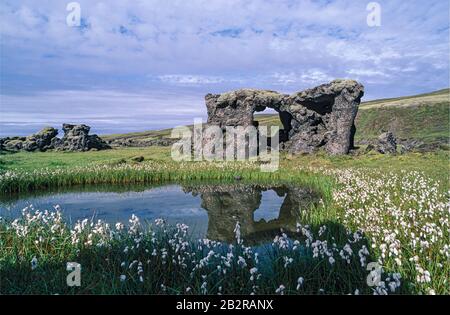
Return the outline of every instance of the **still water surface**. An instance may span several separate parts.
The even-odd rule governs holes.
[[[309,189],[285,184],[258,185],[252,184],[200,184],[170,184],[157,187],[141,186],[123,187],[119,188],[112,186],[74,188],[37,195],[19,196],[0,199],[0,216],[8,218],[20,217],[23,208],[31,205],[38,210],[53,210],[55,205],[59,205],[65,218],[71,222],[86,218],[100,219],[110,223],[127,222],[133,213],[143,221],[153,222],[156,218],[163,218],[169,223],[184,223],[190,226],[191,233],[196,237],[203,237],[223,241],[232,241],[234,235],[233,230],[237,220],[241,225],[241,231],[243,238],[258,243],[268,240],[282,228],[287,231],[293,231],[301,213],[317,203],[319,195]]]

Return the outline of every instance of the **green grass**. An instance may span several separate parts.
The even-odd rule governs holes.
[[[410,153],[399,155],[389,155],[374,153],[359,155],[328,156],[328,155],[321,153],[313,155],[297,156],[287,156],[285,162],[291,167],[298,165],[315,168],[344,169],[361,169],[378,170],[386,172],[417,171],[423,172],[427,177],[432,178],[441,183],[446,188],[449,184],[449,162],[450,152],[442,150],[425,153]]]
[[[356,141],[372,139],[377,137],[384,131],[393,131],[398,138],[413,139],[417,139],[428,143],[436,141],[443,142],[449,142],[450,130],[449,124],[450,118],[450,89],[444,89],[434,92],[410,96],[375,100],[361,103],[355,123],[357,130],[355,138]]]
[[[161,147],[153,146],[146,148],[124,148],[100,151],[78,152],[53,152],[53,151],[33,153],[34,152],[24,152],[0,154],[0,170],[10,170],[15,168],[23,170],[33,170],[37,168],[47,168],[51,169],[58,168],[64,168],[88,166],[93,164],[116,163],[120,163],[124,160],[131,164],[132,157],[143,156],[146,161],[168,160],[170,156],[170,147]]]
[[[291,170],[300,167],[305,170],[311,168],[341,169],[354,168],[378,169],[397,172],[404,170],[411,171],[422,171],[429,177],[435,179],[444,186],[448,188],[449,151],[440,151],[425,153],[410,153],[402,155],[392,156],[374,153],[366,155],[348,156],[329,156],[323,153],[313,155],[293,156],[282,154],[280,164],[280,171],[273,173],[261,173],[258,163],[224,163],[187,162],[179,164],[172,161],[170,155],[170,147],[155,147],[145,148],[123,148],[104,151],[84,152],[23,152],[12,154],[0,155],[0,166],[2,171],[12,171],[14,176],[3,177],[0,183],[0,192],[22,192],[78,185],[103,184],[159,183],[165,181],[208,180],[233,180],[235,176],[240,176],[245,180],[266,180],[297,179],[305,177],[305,171],[293,174]],[[144,161],[140,163],[131,160],[137,156],[144,156]],[[320,180],[316,180],[318,185],[321,185]]]
[[[361,105],[361,107],[366,108],[370,107],[391,106],[408,106],[420,104],[433,104],[445,102],[449,102],[450,93],[450,89],[449,88],[443,89],[432,92],[415,95],[407,96],[392,98],[380,99],[364,102]]]
[[[431,288],[437,293],[449,294],[446,277],[449,271],[441,250],[449,236],[444,224],[448,221],[444,203],[448,198],[448,152],[394,156],[381,155],[334,157],[319,154],[311,156],[286,156],[282,158],[280,170],[275,173],[261,173],[256,163],[231,163],[225,166],[214,163],[195,162],[182,164],[170,162],[168,152],[154,148],[159,160],[134,163],[126,159],[139,153],[139,149],[110,150],[101,160],[97,152],[85,152],[82,167],[79,154],[54,153],[66,166],[43,171],[39,169],[40,165],[48,165],[49,157],[46,153],[21,154],[22,159],[12,160],[13,155],[2,156],[10,160],[9,167],[27,165],[28,171],[9,185],[34,190],[82,184],[199,180],[212,179],[232,180],[235,175],[243,176],[243,183],[269,179],[293,182],[311,187],[322,195],[323,203],[302,213],[300,223],[308,225],[313,239],[308,241],[308,233],[302,232],[291,236],[291,242],[296,238],[302,245],[294,249],[293,242],[286,248],[279,248],[277,244],[265,246],[265,258],[257,263],[252,252],[238,245],[230,251],[235,255],[228,268],[223,262],[229,249],[218,242],[213,247],[201,246],[193,239],[182,237],[172,228],[160,229],[143,223],[138,234],[127,231],[113,233],[103,224],[88,226],[76,236],[79,241],[74,244],[70,227],[55,219],[25,217],[13,224],[7,221],[0,221],[0,271],[2,275],[1,293],[86,294],[90,293],[113,294],[158,293],[178,294],[186,292],[215,294],[219,293],[250,294],[253,290],[254,281],[250,281],[250,269],[256,265],[260,276],[255,293],[272,294],[283,284],[286,294],[321,294],[346,294],[355,292],[370,294],[373,290],[365,285],[367,270],[360,265],[358,253],[364,244],[368,249],[367,262],[376,261],[381,255],[379,244],[384,242],[383,231],[393,231],[403,227],[399,220],[421,209],[433,209],[434,214],[418,215],[411,229],[416,233],[431,223],[445,231],[426,252],[420,252],[411,247],[410,232],[400,233],[403,266],[397,266],[393,256],[384,260],[385,277],[397,271],[402,277],[402,285],[395,293],[428,293]],[[76,261],[82,265],[83,275],[81,288],[70,288],[65,283],[67,261]],[[326,242],[332,249],[336,262],[331,264],[326,256],[314,256],[312,248],[308,247],[314,241]],[[419,273],[409,259],[417,255],[422,268],[432,271],[432,283],[419,284],[415,279]],[[347,262],[339,257],[340,250],[349,243],[354,254]],[[199,270],[194,268],[212,249],[215,255]],[[365,228],[368,233],[360,233],[361,239],[355,242],[353,232]],[[239,266],[237,256],[243,256],[246,262],[245,268]],[[39,266],[32,271],[30,263],[35,256]],[[185,250],[176,251],[176,245],[186,241]],[[227,269],[227,275],[219,274],[217,265]],[[179,256],[186,258],[186,267],[177,262]],[[304,277],[304,284],[297,290],[298,277]],[[143,263],[143,273],[138,273],[137,262]],[[368,200],[360,200],[365,193],[373,196]],[[377,222],[372,215],[373,209],[378,209]],[[292,263],[285,266],[285,257],[292,258]],[[335,199],[334,193],[339,193],[343,200]],[[436,266],[437,262],[445,263],[443,269]],[[127,280],[120,282],[120,275],[125,275]],[[201,288],[206,279],[207,292]],[[319,230],[324,227],[326,233],[319,235]],[[358,214],[348,217],[349,210]],[[169,252],[163,259],[163,248]],[[147,154],[152,154],[146,149],[140,149]],[[118,158],[126,161],[117,164]],[[142,274],[143,282],[138,279]]]
[[[2,176],[0,183],[0,192],[22,192],[77,185],[98,184],[116,184],[147,183],[167,181],[206,180],[231,180],[238,175],[247,180],[265,180],[296,179],[304,177],[305,171],[292,173],[292,169],[299,167],[305,170],[309,168],[318,168],[339,169],[354,168],[383,169],[387,171],[416,170],[425,172],[428,176],[437,180],[445,186],[448,182],[448,151],[439,151],[427,153],[411,153],[394,156],[374,154],[351,156],[329,156],[323,153],[313,155],[293,156],[282,154],[279,171],[272,173],[266,173],[260,172],[259,163],[228,163],[186,162],[181,164],[171,161],[170,148],[153,146],[148,148],[125,148],[102,151],[84,152],[24,152],[0,155],[0,169],[3,173],[7,171],[13,172]],[[137,156],[144,156],[144,161],[139,163],[132,160]]]
[[[427,142],[439,139],[448,139],[450,134],[449,121],[450,121],[449,110],[449,102],[429,104],[406,106],[387,106],[375,108],[371,107],[361,107],[358,113],[356,120],[357,132],[355,137],[357,142],[362,139],[372,139],[378,137],[383,130],[388,131],[393,131],[398,138],[417,139]]]

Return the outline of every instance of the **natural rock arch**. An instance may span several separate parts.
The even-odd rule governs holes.
[[[284,128],[280,133],[280,141],[284,143],[285,149],[292,153],[312,153],[322,146],[329,154],[347,154],[353,146],[356,129],[354,123],[360,101],[364,93],[364,87],[359,83],[353,80],[335,80],[330,83],[290,95],[283,94],[268,90],[242,89],[222,94],[207,94],[205,98],[208,116],[207,124],[220,126],[224,131],[226,126],[255,126],[254,114],[267,108],[271,108],[278,112]]]

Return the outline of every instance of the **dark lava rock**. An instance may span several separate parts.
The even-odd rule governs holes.
[[[2,138],[0,141],[0,150],[17,151],[23,150],[28,151],[44,151],[51,148],[51,141],[58,133],[57,129],[50,127],[46,127],[37,133],[26,137],[12,137]]]
[[[111,146],[118,147],[138,147],[159,146],[169,146],[176,142],[178,140],[170,139],[152,139],[148,140],[134,139],[119,139],[121,138],[117,139],[109,140],[108,142]]]
[[[377,151],[383,154],[395,154],[397,151],[397,141],[393,133],[391,132],[384,132],[378,137],[378,141],[376,147]]]
[[[89,135],[90,127],[86,125],[82,124],[81,125],[63,124],[64,136],[60,139],[54,138],[52,143],[55,149],[59,150],[70,151],[87,151],[93,149],[102,150],[111,148],[106,142],[96,135]]]
[[[243,89],[221,94],[206,94],[205,99],[208,116],[207,124],[220,126],[224,131],[227,126],[255,126],[254,113],[262,111],[267,108],[271,108],[278,112],[284,129],[280,133],[280,139],[284,144],[280,146],[291,153],[313,153],[323,146],[329,154],[347,154],[353,146],[356,129],[354,123],[360,101],[364,93],[364,87],[356,81],[350,80],[335,80],[330,83],[290,95],[281,94],[274,91],[266,90]]]
[[[364,151],[364,153],[368,153],[374,150],[375,150],[375,146],[372,144],[368,144]]]
[[[132,157],[131,159],[132,161],[139,162],[139,163],[144,161],[144,157],[142,156],[135,156],[137,157]]]
[[[37,133],[26,137],[10,137],[0,139],[0,150],[17,151],[23,150],[28,151],[45,151],[51,149],[70,151],[84,151],[96,149],[97,150],[110,149],[109,145],[96,135],[88,135],[90,127],[85,125],[77,125],[63,124],[64,135],[61,139],[57,137],[58,130],[52,127],[46,127]]]
[[[37,133],[30,136],[26,137],[26,139],[23,143],[22,149],[26,151],[37,151],[35,150],[43,151],[52,148],[51,143],[53,138],[57,137],[58,130],[52,127],[46,127]]]
[[[3,144],[4,150],[11,151],[19,151],[22,149],[25,138],[23,137],[13,137],[9,138],[4,138],[3,140]]]

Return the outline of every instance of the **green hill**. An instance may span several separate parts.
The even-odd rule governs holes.
[[[445,89],[433,92],[417,95],[394,98],[374,100],[361,103],[356,120],[357,133],[356,134],[356,141],[369,140],[376,137],[385,130],[392,130],[399,138],[410,139],[417,139],[428,143],[437,141],[440,142],[448,142],[450,134],[449,122],[450,122],[449,110],[450,102],[450,89]],[[114,140],[118,139],[123,140],[131,139],[136,141],[162,139],[167,139],[170,135],[171,129],[163,129],[165,130],[139,132],[124,134],[118,134],[102,136],[105,140]],[[259,121],[261,125],[268,125],[281,124],[277,114],[256,114],[255,119]]]
[[[357,128],[356,140],[367,139],[371,139],[378,136],[384,130],[392,130],[399,138],[414,139],[418,139],[425,142],[440,141],[447,141],[450,135],[449,122],[450,90],[446,89],[431,93],[392,99],[384,99],[367,102],[361,104],[355,123]]]

